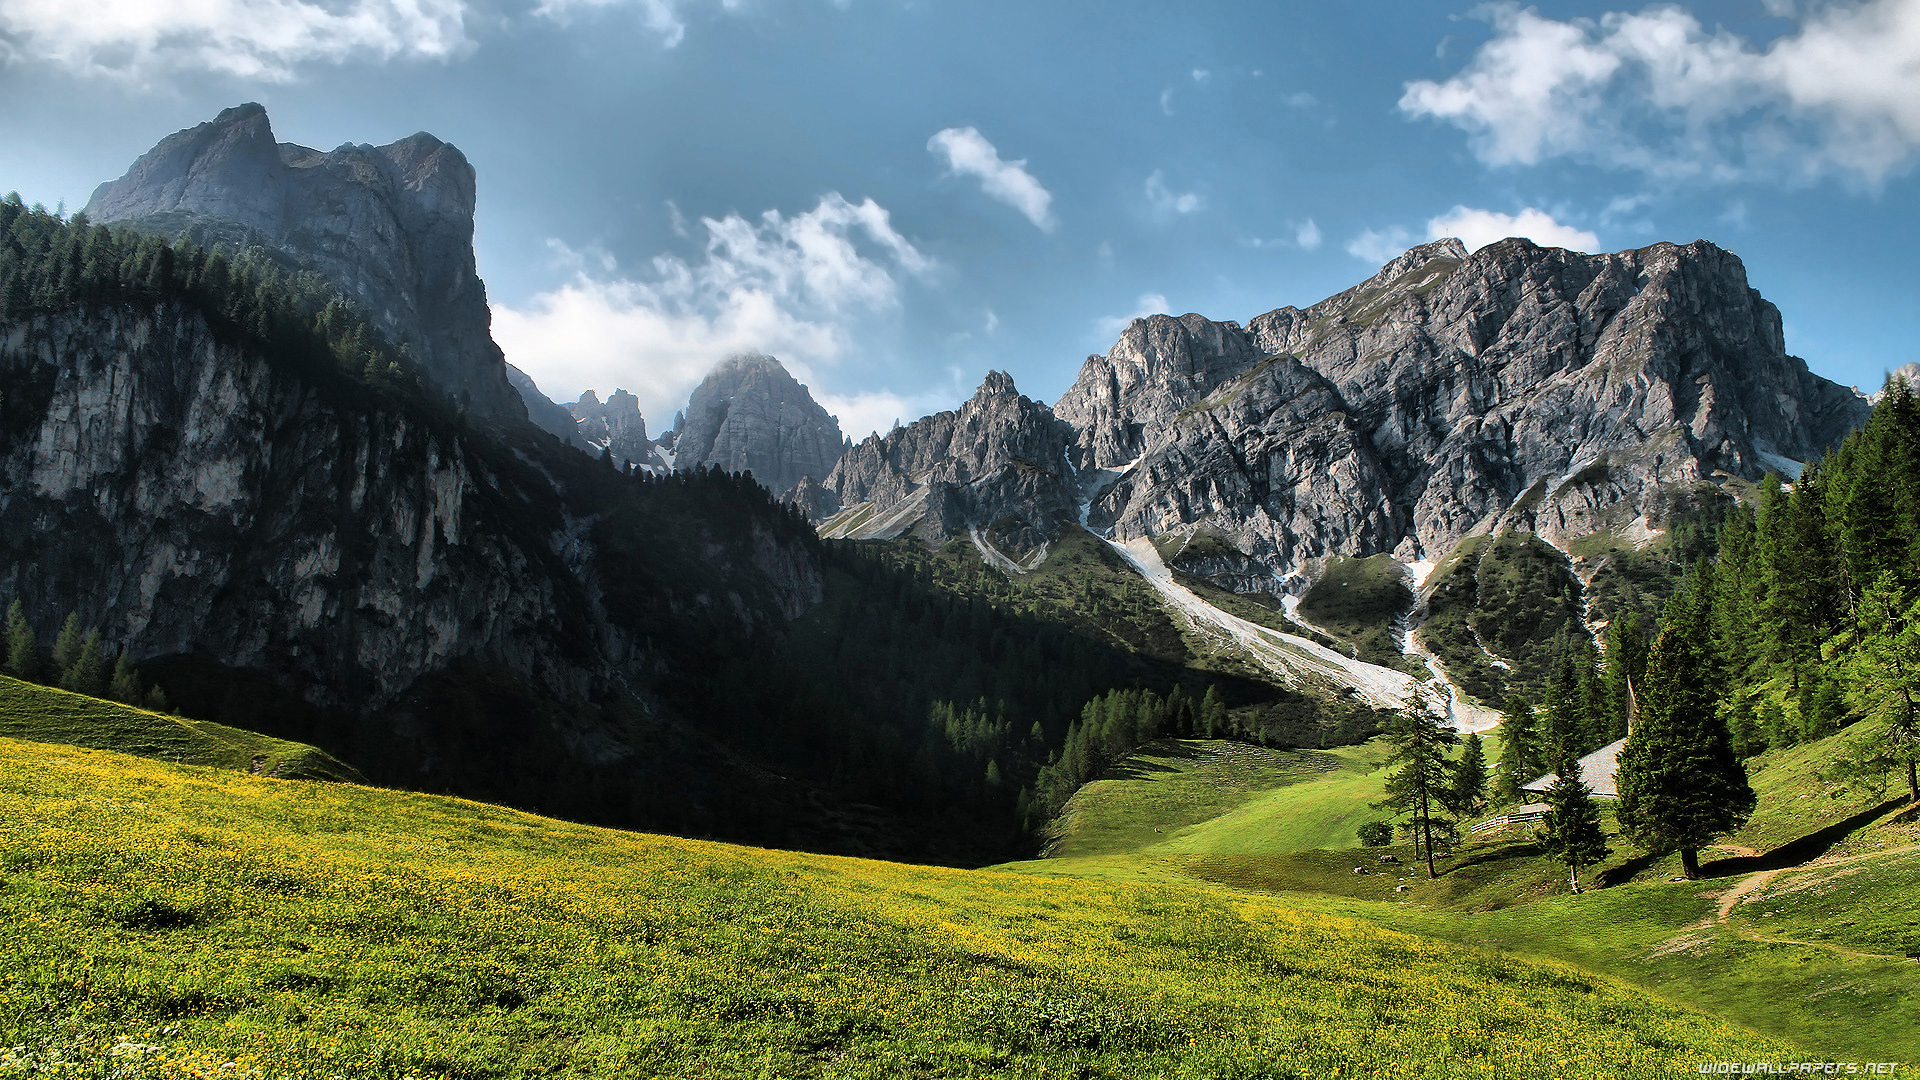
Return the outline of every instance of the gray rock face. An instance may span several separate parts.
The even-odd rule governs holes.
[[[979,527],[992,527],[999,537],[1019,550],[1029,550],[1070,523],[1077,510],[1077,473],[1069,460],[1074,430],[1046,406],[1020,395],[1009,375],[991,371],[974,396],[955,411],[940,412],[884,436],[870,436],[847,452],[822,484],[824,495],[809,494],[815,513],[845,509],[825,530],[827,536],[892,537],[910,529],[935,542]]]
[[[1091,358],[1060,406],[1093,465],[1140,462],[1096,501],[1091,517],[1124,536],[1202,529],[1217,533],[1281,573],[1329,556],[1390,552],[1403,559],[1438,558],[1464,536],[1502,524],[1529,527],[1556,541],[1633,521],[1662,490],[1795,468],[1864,420],[1869,403],[1785,354],[1778,312],[1749,287],[1738,258],[1704,241],[1592,257],[1513,239],[1470,255],[1452,239],[1414,249],[1356,288],[1302,311],[1285,307],[1238,326],[1158,319],[1136,322],[1110,356]],[[1239,363],[1231,379],[1214,374]]]
[[[699,465],[716,466],[730,472],[749,471],[776,496],[788,493],[806,476],[824,479],[844,451],[845,443],[836,419],[827,413],[775,358],[748,352],[722,360],[693,392],[673,445],[675,468],[687,469]]]
[[[329,152],[276,142],[263,107],[250,104],[226,110],[213,121],[169,136],[136,162],[126,175],[97,189],[85,210],[91,219],[169,236],[186,232],[202,243],[267,249],[298,268],[317,272],[352,299],[374,326],[412,353],[422,374],[472,415],[496,421],[519,420],[527,414],[490,332],[490,313],[472,250],[475,172],[459,150],[423,132],[382,147],[347,144]]]
[[[633,680],[653,662],[596,610],[592,506],[572,507],[541,468],[404,413],[341,406],[254,355],[222,345],[198,317],[167,306],[144,312],[110,311],[0,327],[0,371],[10,410],[0,437],[0,522],[5,526],[0,592],[24,598],[38,625],[54,627],[69,609],[137,659],[193,652],[230,666],[280,673],[315,703],[378,710],[422,676],[463,657],[506,668],[563,700],[590,695],[627,664]],[[745,590],[752,581],[783,617],[795,616],[820,596],[820,574],[805,553],[770,542],[757,544],[754,564],[727,571]]]
[[[1749,287],[1738,258],[1704,241],[1593,257],[1510,239],[1472,254],[1451,238],[1410,250],[1362,284],[1304,310],[1281,308],[1242,325],[1191,316],[1136,319],[1107,355],[1090,357],[1054,409],[982,406],[995,393],[853,449],[805,506],[835,535],[884,536],[915,528],[932,540],[1004,516],[1046,534],[1085,497],[1089,524],[1123,538],[1208,532],[1249,558],[1216,568],[1243,590],[1277,591],[1301,584],[1326,558],[1389,553],[1405,561],[1441,558],[1464,536],[1510,526],[1533,530],[1557,544],[1604,529],[1642,529],[1683,491],[1730,477],[1756,479],[1769,470],[1789,474],[1866,419],[1870,404],[1785,354],[1778,312]],[[1034,465],[1026,486],[980,484],[1019,460]],[[1056,424],[1073,428],[1060,454]],[[954,505],[950,491],[978,492]],[[1053,472],[1064,456],[1076,470]]]
[[[1163,432],[1187,406],[1263,358],[1250,338],[1235,322],[1215,323],[1195,313],[1177,319],[1161,314],[1133,321],[1107,356],[1088,357],[1075,383],[1055,405],[1055,414],[1075,427],[1084,466],[1113,469],[1141,457],[1150,431]]]
[[[520,396],[530,421],[568,445],[590,452],[596,451],[579,433],[577,420],[567,407],[554,402],[543,393],[531,377],[509,363],[506,367],[508,379]]]
[[[640,411],[637,397],[621,389],[617,389],[603,404],[592,390],[585,391],[580,399],[566,407],[577,422],[580,435],[595,455],[609,450],[615,464],[624,468],[628,463],[654,469],[659,463],[654,451],[654,445],[647,435],[645,420]]]

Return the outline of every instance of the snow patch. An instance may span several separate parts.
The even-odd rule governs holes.
[[[1416,591],[1424,587],[1425,583],[1437,566],[1437,561],[1429,559],[1401,564],[1407,569],[1412,579],[1413,587]]]

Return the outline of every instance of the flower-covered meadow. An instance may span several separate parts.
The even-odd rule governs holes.
[[[461,800],[343,785],[265,779],[69,747],[0,739],[0,1076],[153,1077],[893,1077],[1672,1076],[1706,1061],[1788,1059],[1790,1047],[1576,969],[1462,949],[1204,884],[1151,885],[913,866],[755,849],[581,826]]]

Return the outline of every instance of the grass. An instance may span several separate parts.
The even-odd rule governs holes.
[[[1525,826],[1470,839],[1431,882],[1408,849],[1363,849],[1313,822],[1313,808],[1362,807],[1379,796],[1379,776],[1353,767],[1308,774],[1271,764],[1264,785],[1248,781],[1218,818],[1188,823],[1199,803],[1156,819],[1157,792],[1178,792],[1207,775],[1204,763],[1162,772],[1123,766],[1132,773],[1111,781],[1079,826],[1091,829],[1117,805],[1132,823],[1133,851],[1089,846],[1084,855],[1016,865],[1022,872],[1174,887],[1195,879],[1473,947],[1558,959],[1714,1012],[1810,1049],[1824,1060],[1920,1061],[1920,1034],[1910,1020],[1920,1006],[1920,980],[1908,955],[1920,946],[1920,814],[1896,813],[1876,788],[1847,789],[1820,779],[1850,732],[1764,756],[1749,764],[1760,803],[1747,828],[1725,841],[1729,848],[1703,853],[1704,880],[1680,883],[1677,855],[1652,860],[1615,836],[1613,856],[1584,875],[1590,891],[1568,896],[1563,868],[1542,857]],[[1825,852],[1821,864],[1780,872],[1719,919],[1719,900],[1753,873]],[[1182,822],[1148,843],[1141,824]],[[1358,759],[1379,744],[1336,752]],[[1743,854],[1748,847],[1776,854],[1773,860]]]
[[[1338,753],[1309,750],[1274,750],[1234,741],[1164,739],[1139,749],[1105,778],[1086,784],[1071,800],[1056,826],[1049,852],[1056,857],[1071,858],[1143,851],[1191,832],[1194,826],[1219,818],[1276,789],[1321,776],[1343,762]]]
[[[1920,851],[1909,850],[1847,862],[1842,865],[1781,874],[1732,912],[1737,926],[1750,933],[1766,937],[1798,940],[1898,958],[1920,957]]]
[[[364,779],[356,770],[311,746],[210,722],[183,718],[0,676],[0,736],[110,750],[180,763],[220,767],[289,778],[358,781]]]
[[[1349,653],[1359,659],[1388,667],[1400,666],[1405,660],[1400,644],[1399,629],[1415,600],[1403,569],[1387,554],[1360,559],[1334,558],[1299,605],[1302,616],[1351,642]]]
[[[1223,740],[1160,740],[1128,757],[1108,775],[1081,788],[1055,825],[1050,854],[1062,858],[1120,855],[1268,855],[1315,848],[1356,846],[1359,825],[1385,816],[1370,805],[1384,796],[1384,774],[1377,769],[1390,749],[1378,738],[1362,744],[1326,750],[1271,750]]]
[[[1791,1058],[1794,1047],[1572,968],[1446,945],[1235,890],[938,869],[769,851],[584,827],[452,798],[260,778],[73,748],[0,739],[0,1048],[0,1074],[118,1077],[915,1076],[1118,1077],[1672,1075],[1706,1061]]]

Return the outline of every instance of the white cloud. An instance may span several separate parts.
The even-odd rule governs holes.
[[[684,403],[685,397],[716,361],[733,352],[755,349],[780,357],[800,378],[817,366],[831,365],[850,350],[854,326],[867,314],[899,305],[898,273],[925,274],[933,264],[892,227],[887,212],[870,199],[854,205],[836,193],[823,197],[814,209],[790,218],[771,210],[753,222],[737,215],[700,221],[707,234],[704,255],[693,262],[676,255],[658,255],[643,278],[621,276],[609,260],[558,248],[575,268],[571,280],[520,307],[494,306],[493,332],[508,357],[557,400],[570,400],[582,390],[624,387],[641,399],[642,410],[658,426]]]
[[[1103,338],[1115,337],[1124,330],[1135,320],[1149,315],[1167,313],[1169,306],[1168,300],[1163,294],[1153,293],[1146,293],[1137,298],[1135,310],[1129,315],[1102,317],[1096,321],[1096,329]]]
[[[936,133],[927,143],[929,151],[944,157],[948,168],[953,174],[977,177],[985,194],[1018,210],[1043,231],[1052,231],[1056,222],[1051,210],[1052,194],[1032,175],[1025,170],[1025,159],[1008,161],[1001,159],[997,149],[972,126],[964,128],[949,128]]]
[[[1412,245],[1412,239],[1407,230],[1399,226],[1393,226],[1383,231],[1365,230],[1347,244],[1346,249],[1353,256],[1372,263],[1383,264],[1403,253]]]
[[[1172,104],[1173,91],[1171,87],[1162,90],[1159,100],[1160,107],[1163,115],[1170,117],[1174,115]]]
[[[1167,187],[1162,170],[1156,170],[1145,181],[1145,193],[1151,207],[1158,214],[1188,215],[1197,212],[1204,207],[1204,197],[1194,192],[1174,192]]]
[[[1320,247],[1323,241],[1323,236],[1321,231],[1314,220],[1310,218],[1295,227],[1295,242],[1301,249],[1311,251]]]
[[[533,13],[562,22],[566,21],[573,11],[580,9],[600,9],[619,6],[637,8],[647,28],[660,36],[662,47],[675,48],[685,38],[686,26],[681,12],[697,0],[542,0]],[[739,10],[744,0],[718,0],[720,8],[729,11]]]
[[[1211,73],[1209,69],[1197,68],[1191,72],[1192,79],[1196,85],[1205,85],[1211,78]]]
[[[307,0],[195,0],[186,3],[151,0],[0,0],[0,61],[43,61],[83,74],[142,82],[177,71],[199,71],[271,81],[288,81],[299,64],[311,61],[342,62],[355,59],[445,59],[467,49],[465,0],[354,0],[350,3],[320,3]]]
[[[968,395],[964,389],[955,386],[916,394],[901,394],[885,390],[863,392],[851,395],[815,393],[816,400],[838,420],[842,433],[857,443],[870,434],[886,434],[898,423],[904,425],[935,412],[953,408]]]
[[[1524,237],[1542,246],[1560,247],[1583,252],[1592,252],[1600,246],[1596,234],[1559,223],[1546,212],[1529,207],[1514,215],[1457,205],[1446,213],[1430,219],[1427,226],[1428,241],[1457,236],[1472,251],[1508,237]]]
[[[1804,179],[1832,171],[1873,183],[1910,164],[1920,149],[1920,0],[1860,0],[1809,6],[1795,29],[1759,49],[1723,28],[1709,33],[1687,9],[1665,4],[1588,19],[1552,20],[1507,0],[1477,9],[1496,32],[1460,73],[1444,82],[1409,82],[1398,105],[1406,115],[1448,121],[1469,132],[1474,151],[1489,165],[1531,165],[1550,157],[1569,156],[1641,170],[1656,176],[1722,179],[1774,176]],[[1774,14],[1792,14],[1792,5],[1769,4]]]

